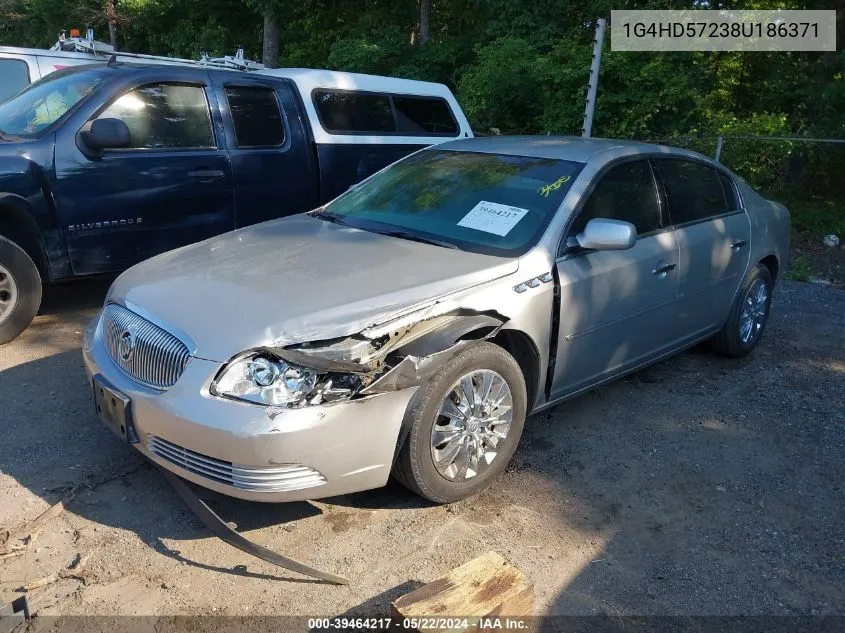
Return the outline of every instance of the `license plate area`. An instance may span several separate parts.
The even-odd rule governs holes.
[[[127,443],[134,443],[138,441],[132,424],[130,399],[110,385],[103,377],[98,374],[93,379],[94,402],[97,414],[102,422]]]

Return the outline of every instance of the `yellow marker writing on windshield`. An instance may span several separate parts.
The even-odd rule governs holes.
[[[552,191],[559,189],[562,185],[570,180],[570,176],[566,175],[561,177],[556,181],[548,185],[543,186],[538,189],[538,193],[544,197],[548,197]]]

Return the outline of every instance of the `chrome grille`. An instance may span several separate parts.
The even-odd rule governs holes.
[[[149,436],[147,447],[151,453],[190,472],[216,482],[244,490],[264,492],[283,492],[319,486],[326,483],[326,478],[316,470],[297,464],[287,464],[269,468],[251,468],[240,466],[195,452],[155,436]]]
[[[189,361],[189,350],[178,338],[129,310],[116,304],[108,304],[104,311],[103,318],[103,338],[110,357],[123,372],[143,385],[160,390],[166,390],[178,380]],[[124,341],[124,351],[121,347],[123,338],[133,341],[130,354],[126,355],[126,348],[131,346]]]

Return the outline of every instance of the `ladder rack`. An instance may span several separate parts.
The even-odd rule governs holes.
[[[264,69],[263,64],[246,59],[243,47],[238,47],[235,55],[228,55],[221,57],[210,57],[207,52],[203,51],[199,60],[195,60],[153,55],[130,53],[115,50],[112,46],[94,39],[93,29],[89,28],[85,38],[75,34],[75,30],[71,30],[71,36],[67,37],[64,30],[60,32],[58,41],[48,50],[55,52],[73,52],[90,54],[97,58],[109,57],[113,55],[120,61],[124,59],[148,61],[171,64],[186,64],[251,71]]]

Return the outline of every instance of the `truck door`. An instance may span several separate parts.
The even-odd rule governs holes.
[[[317,168],[311,148],[310,137],[305,128],[292,88],[287,80],[243,76],[228,72],[211,72],[214,86],[223,119],[233,174],[235,202],[235,223],[239,227],[310,210],[318,204],[317,181]]]
[[[66,237],[71,264],[76,275],[121,270],[153,255],[234,229],[234,205],[231,171],[223,137],[215,131],[219,115],[207,93],[207,72],[168,70],[139,75],[117,88],[79,125],[66,125],[58,130],[56,142],[56,204]],[[96,118],[115,118],[124,121],[130,130],[131,147],[92,155],[77,144],[77,132]]]

